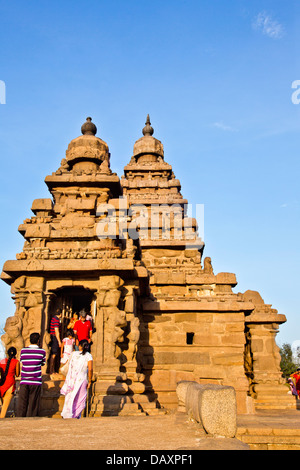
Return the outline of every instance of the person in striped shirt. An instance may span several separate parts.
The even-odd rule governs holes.
[[[42,367],[46,361],[46,354],[45,350],[39,347],[40,337],[40,333],[32,333],[30,336],[30,345],[21,350],[20,361],[22,365],[21,372],[21,377],[17,408],[17,417],[33,417],[39,415],[39,408],[41,395],[42,377]]]
[[[52,318],[50,324],[50,333],[51,341],[50,346],[51,350],[50,355],[50,362],[49,366],[51,379],[52,377],[54,380],[57,375],[56,366],[56,362],[57,358],[60,354],[61,347],[60,330],[60,319],[62,315],[61,308],[57,308],[55,315]]]

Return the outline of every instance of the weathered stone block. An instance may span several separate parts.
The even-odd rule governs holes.
[[[262,339],[253,338],[251,344],[252,348],[252,352],[254,353],[261,352],[264,350],[264,343]]]
[[[220,436],[228,438],[235,437],[237,429],[237,408],[235,391],[233,387],[213,384],[198,384],[194,382],[186,386],[185,398],[186,410],[188,414],[194,418],[197,422],[201,423],[206,432],[213,436]]]
[[[155,274],[154,279],[155,283],[158,284],[185,284],[185,273],[183,272],[177,272],[179,273],[171,272],[160,272]]]
[[[41,199],[36,199],[33,201],[31,209],[35,214],[39,212],[51,212],[53,207],[53,203],[51,199],[49,198],[43,198]]]
[[[186,335],[182,333],[173,331],[161,331],[156,337],[156,342],[155,340],[152,345],[159,344],[163,346],[182,346],[186,344]]]
[[[244,335],[244,328],[245,330],[244,323],[240,322],[239,323],[235,323],[226,325],[225,327],[225,331],[232,333],[238,332],[242,332]]]
[[[163,352],[155,352],[154,355],[155,362],[159,364],[170,364],[174,363],[174,358],[175,360],[174,354],[173,352],[165,351]]]
[[[162,294],[166,294],[170,296],[183,295],[185,295],[186,291],[186,287],[185,286],[181,286],[175,285],[177,286],[170,285],[166,285],[168,286],[162,286],[160,287],[160,291]]]
[[[202,353],[196,352],[182,351],[174,352],[163,351],[159,352],[154,352],[155,362],[161,364],[188,364],[192,365],[201,364],[209,364],[210,360],[208,352]]]
[[[244,314],[238,313],[221,313],[216,316],[215,321],[220,322],[226,322],[227,324],[231,322],[240,322],[244,323]]]
[[[234,286],[238,283],[237,282],[235,274],[231,273],[223,272],[221,272],[216,275],[216,282],[219,284],[228,284]]]
[[[96,203],[96,198],[94,197],[90,197],[86,199],[79,198],[81,199],[72,199],[70,198],[66,200],[65,206],[66,206],[68,210],[77,211],[75,210],[84,211],[91,211],[95,209]]]
[[[194,339],[193,343],[196,345],[207,346],[219,346],[220,344],[220,338],[216,335],[212,333],[203,334],[199,333],[196,333]]]
[[[223,335],[223,337],[221,339],[223,345],[237,345],[242,346],[246,342],[244,333],[232,333],[229,335]]]
[[[155,315],[153,318],[153,320],[149,320],[153,323],[169,322],[171,321],[171,317],[170,316],[160,315]]]
[[[224,372],[224,366],[222,365],[215,365],[211,360],[209,364],[200,365],[196,365],[194,368],[194,373],[196,378],[197,376],[197,381],[200,383],[212,383],[223,384]]]
[[[175,323],[184,322],[196,322],[197,320],[197,313],[177,313],[179,314],[175,314]]]
[[[242,353],[240,354],[235,353],[227,354],[223,354],[215,355],[213,358],[213,363],[217,365],[229,366],[236,365],[240,365],[244,363],[244,358]]]
[[[34,224],[32,225],[27,225],[25,236],[25,238],[49,238],[50,236],[51,230],[51,226],[48,224]]]

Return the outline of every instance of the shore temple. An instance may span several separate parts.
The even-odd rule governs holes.
[[[62,309],[62,336],[72,315],[85,308],[93,318],[92,354],[94,362],[94,378],[89,416],[146,413],[150,415],[177,408],[176,385],[183,380],[234,386],[236,394],[238,413],[253,413],[258,410],[295,408],[295,402],[281,378],[279,349],[275,341],[279,326],[287,319],[263,300],[258,292],[233,293],[237,282],[235,274],[225,272],[214,273],[212,260],[204,255],[204,242],[199,238],[196,220],[188,217],[186,209],[188,202],[181,193],[181,185],[165,158],[163,144],[156,138],[148,116],[140,138],[135,142],[121,178],[110,170],[110,154],[108,144],[97,136],[97,128],[89,117],[82,126],[81,135],[70,142],[60,167],[44,179],[52,197],[34,200],[31,208],[33,215],[17,228],[25,240],[23,251],[4,264],[1,279],[10,286],[16,313],[7,319],[2,340],[6,349],[14,345],[19,353],[22,347],[28,345],[30,333],[41,332],[43,346],[49,359],[49,326],[51,318],[58,307]],[[42,400],[42,415],[53,416],[61,410],[60,381],[51,381],[46,364],[44,368]]]

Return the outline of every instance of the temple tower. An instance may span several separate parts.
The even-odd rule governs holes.
[[[138,372],[135,353],[138,336],[137,296],[143,292],[144,281],[148,276],[145,268],[135,261],[135,251],[131,240],[120,239],[117,233],[108,236],[105,231],[107,216],[107,207],[114,207],[114,219],[119,218],[119,197],[122,193],[119,178],[110,168],[110,155],[108,145],[96,135],[97,128],[88,117],[81,129],[83,134],[71,141],[59,169],[44,179],[53,198],[35,200],[32,205],[34,215],[18,227],[25,240],[23,251],[14,260],[6,262],[3,268],[2,279],[10,285],[16,307],[15,315],[7,320],[3,339],[7,348],[13,343],[20,352],[21,347],[28,344],[30,334],[35,331],[41,332],[44,347],[49,357],[49,322],[57,307],[62,308],[62,336],[73,313],[85,308],[93,318],[94,327],[92,350],[94,362],[94,393],[96,397],[94,409],[98,412],[111,414],[124,408],[126,402],[119,397],[136,390],[145,391],[142,382],[143,377]],[[128,361],[130,365],[128,372],[125,365]],[[110,401],[105,395],[113,395]],[[131,359],[127,361],[126,350]],[[45,365],[44,373],[48,372]]]

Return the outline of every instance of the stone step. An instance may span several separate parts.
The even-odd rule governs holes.
[[[90,413],[90,417],[100,418],[101,417],[110,417],[119,416],[119,412],[115,411],[108,412],[106,411],[99,411],[95,410],[97,411]]]
[[[141,415],[145,416],[146,414],[140,407],[137,403],[125,403],[121,409],[114,404],[109,405],[101,404],[92,404],[90,411],[90,415],[95,417],[106,416],[132,416]]]
[[[259,399],[257,399],[255,400],[255,404],[261,404],[265,403],[272,404],[276,404],[282,406],[287,406],[292,408],[296,408],[297,401],[291,402],[284,400],[271,399],[268,397],[263,397]]]
[[[165,414],[166,410],[157,407],[157,402],[150,402],[144,401],[142,404],[139,400],[139,396],[130,398],[130,401],[120,402],[116,396],[107,396],[105,397],[98,398],[93,397],[90,407],[90,413],[94,416],[110,416],[139,414],[148,415],[152,415]],[[123,397],[121,397],[125,399],[130,397]]]
[[[146,414],[147,415],[152,416],[165,414],[168,412],[165,409],[155,408],[151,409],[143,409],[143,410]]]
[[[292,401],[281,399],[281,400],[274,397],[273,399],[270,397],[261,397],[257,399],[256,398],[255,403],[276,403],[282,405],[287,405],[296,406],[297,403],[296,400],[292,400]]]
[[[114,411],[119,412],[126,407],[128,408],[126,409],[130,409],[130,405],[132,409],[135,409],[139,406],[135,403],[131,404],[127,403],[129,404],[111,403],[100,402],[96,403],[92,403],[89,408],[94,411]]]
[[[89,405],[90,416],[115,416],[128,414],[129,415],[154,415],[166,413],[165,409],[158,407],[159,405],[153,392],[147,393],[124,394],[124,390],[122,383],[118,383],[114,392],[118,391],[122,393],[107,394],[107,387],[100,384],[97,390],[93,389],[94,393],[90,396]],[[42,398],[45,408],[45,415],[59,418],[64,404],[65,397],[60,394],[60,390],[64,383],[64,380],[51,380],[49,376],[43,385]]]
[[[139,403],[152,406],[152,407],[156,407],[157,400],[150,400],[148,396],[139,394],[133,395],[97,395],[99,394],[93,396],[91,399],[92,402],[97,403],[101,403],[105,401],[112,403]]]
[[[139,402],[138,398],[136,399],[140,404],[143,409],[156,409],[157,407],[157,406],[156,402]]]
[[[100,395],[102,396],[97,395],[93,395],[91,398],[91,403],[99,404],[104,403],[106,403],[115,404],[119,406],[125,403],[130,402],[126,396],[118,395]]]
[[[286,393],[276,393],[276,391],[272,390],[268,391],[264,391],[256,394],[258,398],[263,397],[267,397],[274,398],[282,400],[291,400],[294,398],[293,395],[289,394],[288,391],[288,389]]]
[[[122,411],[123,409],[134,410],[140,409],[139,405],[135,403],[127,404],[125,404],[121,406],[117,404],[111,404],[100,403],[96,404],[92,404],[90,407],[91,410],[96,411]]]
[[[236,438],[249,445],[250,450],[300,450],[300,430],[290,429],[274,429],[272,430],[263,428],[261,429],[254,428],[246,431],[242,429],[238,429],[237,433]]]
[[[98,395],[98,394],[91,397],[90,403],[95,405],[100,404],[109,405],[115,405],[115,408],[122,408],[126,404],[135,403],[139,405],[144,409],[154,409],[158,408],[158,403],[156,399],[152,399],[147,395],[140,394],[130,395]]]
[[[279,410],[290,410],[297,409],[297,400],[278,399],[278,397],[273,397],[273,399],[270,397],[261,397],[255,400],[255,409],[259,410],[260,409],[267,409],[272,410],[270,409]]]
[[[293,410],[297,408],[293,407],[290,407],[276,404],[270,403],[264,403],[256,405],[255,406],[255,410],[260,411],[267,410],[265,411],[278,410],[283,410],[281,411],[288,410]]]
[[[136,403],[126,403],[123,407],[121,411],[124,410],[132,411],[136,410],[140,410],[141,409],[139,405]]]

